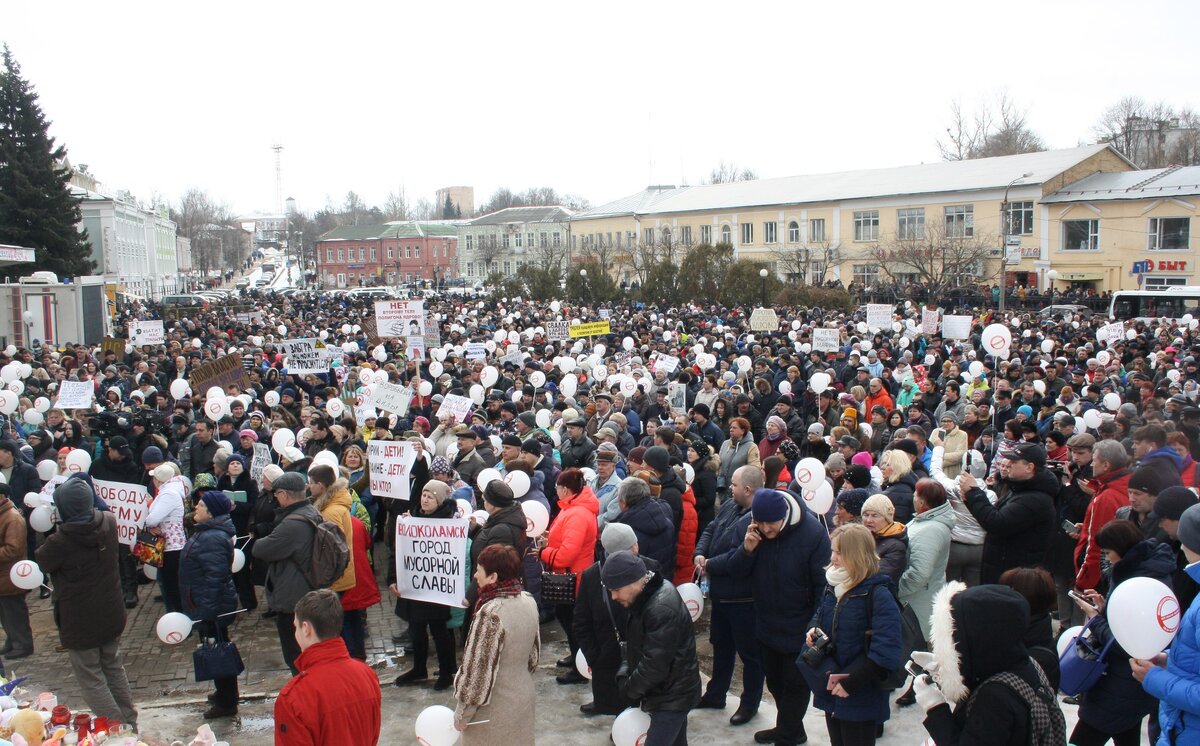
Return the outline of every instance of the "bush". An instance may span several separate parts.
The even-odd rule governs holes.
[[[851,295],[844,289],[823,288],[807,286],[790,285],[783,288],[776,294],[774,301],[776,306],[807,307],[819,306],[823,309],[836,309],[850,312],[854,307],[854,301]]]

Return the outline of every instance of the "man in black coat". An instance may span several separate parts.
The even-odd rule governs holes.
[[[687,714],[699,702],[701,685],[692,619],[682,599],[671,583],[658,573],[650,571],[644,561],[633,552],[623,551],[610,556],[601,569],[601,580],[613,600],[628,611],[625,657],[617,673],[617,683],[622,696],[650,714],[650,722],[646,742],[658,744],[686,743]]]
[[[141,485],[146,486],[146,472],[134,459],[127,440],[123,435],[110,437],[102,456],[92,463],[88,473],[95,480]],[[124,601],[126,608],[135,608],[138,602],[137,589],[137,563],[131,553],[125,546],[118,550],[120,559],[119,566]],[[149,494],[154,495],[152,486]]]
[[[19,505],[26,522],[27,557],[32,560],[36,541],[36,533],[29,523],[29,515],[32,510],[23,504],[24,496],[30,492],[40,492],[44,483],[38,475],[36,468],[23,460],[18,442],[10,440],[0,440],[0,474],[6,479],[14,504]],[[42,588],[42,599],[49,593]]]

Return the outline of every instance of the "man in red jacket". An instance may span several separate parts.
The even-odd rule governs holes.
[[[381,730],[381,691],[377,675],[363,662],[350,658],[342,636],[343,610],[338,594],[330,589],[320,589],[308,593],[297,602],[294,613],[295,637],[302,652],[295,662],[299,672],[281,691],[274,707],[275,746],[322,746],[326,744],[377,744]]]
[[[1130,504],[1128,487],[1132,471],[1129,467],[1130,458],[1119,441],[1102,441],[1095,444],[1093,451],[1093,466],[1095,493],[1087,508],[1083,522],[1078,524],[1079,534],[1075,550],[1076,565],[1078,569],[1075,585],[1078,590],[1097,589],[1102,579],[1101,550],[1096,542],[1096,537],[1102,527],[1115,518],[1118,510]]]

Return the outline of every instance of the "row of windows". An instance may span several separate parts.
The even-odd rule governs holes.
[[[945,235],[952,238],[972,237],[974,233],[973,217],[973,205],[956,205],[945,207],[943,211]],[[896,235],[899,240],[921,240],[925,238],[925,229],[926,221],[924,208],[904,208],[897,210],[897,220]],[[880,237],[880,210],[854,211],[854,242],[869,242],[878,241]],[[1022,235],[1024,226],[1028,224],[1028,232],[1032,233],[1032,202],[1011,203],[1009,213],[1010,225],[1015,216],[1022,229],[1017,235]],[[1024,219],[1027,210],[1028,220]]]
[[[531,232],[526,233],[514,232],[516,233],[502,232],[498,241],[496,234],[469,234],[465,235],[466,249],[469,251],[473,250],[477,242],[480,249],[491,248],[510,248],[510,245],[516,248],[535,247],[535,233]],[[537,244],[540,248],[561,247],[562,243],[561,233],[557,231],[552,233],[544,231],[538,234],[539,243]]]
[[[334,249],[330,247],[326,249],[326,258],[328,262],[333,262],[336,254],[338,261],[354,261],[356,253],[358,261],[367,261],[368,249],[364,247],[356,247]],[[420,259],[422,249],[418,246],[403,247],[403,258],[410,259]],[[392,260],[400,257],[396,247],[387,247],[387,259]],[[370,261],[377,261],[377,248],[372,246],[369,250]],[[449,245],[442,245],[441,258],[449,258]],[[436,260],[438,256],[438,246],[432,246],[432,258]]]
[[[1147,223],[1147,251],[1187,251],[1190,244],[1190,217],[1167,217],[1165,218],[1148,218]],[[1100,247],[1100,219],[1088,219],[1086,220],[1063,220],[1062,225],[1062,251],[1098,251]]]
[[[345,286],[347,282],[352,283],[369,284],[375,282],[379,276],[374,274],[370,274],[365,272],[336,273],[337,282],[339,286]],[[407,272],[409,273],[403,273],[403,282],[410,282],[419,281],[423,279],[420,273]],[[398,282],[396,272],[388,272],[386,276],[386,280],[390,285]],[[326,275],[327,281],[335,276],[331,273]]]
[[[466,277],[474,277],[478,274],[479,278],[485,278],[492,273],[501,272],[505,276],[511,276],[513,271],[514,267],[518,272],[525,267],[527,263],[523,260],[507,261],[498,262],[494,261],[489,264],[484,262],[466,262]],[[533,266],[532,261],[528,265]]]

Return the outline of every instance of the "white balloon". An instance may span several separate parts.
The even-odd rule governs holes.
[[[48,411],[51,407],[51,403],[49,399],[45,397],[38,397],[34,403],[34,408],[38,411],[44,413]]]
[[[265,393],[264,396],[264,402],[267,406],[272,408],[279,405],[280,401],[280,392],[272,390]]]
[[[87,472],[91,465],[92,460],[90,456],[87,452],[80,449],[73,449],[67,455],[65,461],[66,470],[69,472]]]
[[[51,459],[47,459],[37,463],[37,471],[40,479],[44,481],[48,481],[56,475],[57,471],[57,465],[55,461]]]
[[[819,515],[825,515],[832,507],[834,498],[832,485],[823,480],[815,490],[804,490],[802,494],[806,504],[810,510]]]
[[[977,378],[984,374],[984,365],[982,361],[976,360],[969,363],[968,369],[973,378]]]
[[[684,476],[686,484],[690,485],[693,483],[695,475],[695,468],[690,464],[687,463],[683,464]]]
[[[1110,411],[1115,411],[1119,409],[1121,405],[1121,400],[1120,395],[1114,392],[1110,392],[1104,396],[1103,401],[1104,407]]]
[[[225,394],[222,388],[218,386],[214,386],[209,388],[206,393],[206,400],[213,399],[225,399]]]
[[[18,589],[29,590],[37,588],[44,583],[44,575],[40,568],[35,562],[26,559],[14,563],[10,570],[10,580]]]
[[[1060,658],[1064,655],[1067,650],[1075,641],[1083,629],[1083,625],[1076,625],[1063,631],[1057,641],[1057,650]]]
[[[272,448],[277,452],[281,452],[286,448],[294,445],[296,441],[295,435],[289,428],[281,428],[273,433],[271,441]]]
[[[464,518],[469,516],[473,513],[474,509],[470,502],[464,499],[460,498],[455,500],[458,511],[458,517],[462,517]]]
[[[570,373],[575,369],[576,365],[575,359],[568,356],[565,356],[559,359],[558,364],[559,369],[564,373]]]
[[[23,414],[23,419],[26,424],[37,427],[44,422],[44,415],[35,409],[29,407]]]
[[[575,665],[578,672],[586,679],[591,680],[592,678],[592,670],[586,659],[584,652],[581,647],[577,652],[575,659]]]
[[[491,481],[502,479],[502,477],[498,470],[491,468],[485,468],[477,474],[476,485],[482,493]]]
[[[1041,350],[1045,353],[1051,353],[1055,346],[1055,342],[1051,339],[1046,339],[1040,344]]]
[[[1180,625],[1182,611],[1177,598],[1170,588],[1156,579],[1145,577],[1134,577],[1119,583],[1111,593],[1107,606],[1108,623],[1117,642],[1132,658],[1149,659],[1170,645]]]
[[[791,394],[792,388],[790,381],[786,380],[781,380],[778,386],[778,389],[781,394]]]
[[[0,413],[7,415],[11,415],[16,412],[19,404],[19,399],[15,394],[7,390],[0,390]]]
[[[480,379],[484,387],[489,387],[495,385],[499,377],[499,372],[494,366],[487,366],[481,371]]]
[[[551,419],[549,410],[542,409],[537,411],[535,415],[535,422],[538,427],[549,428]]]
[[[820,394],[828,388],[831,382],[831,377],[828,373],[822,372],[816,372],[810,377],[809,386],[814,393]]]
[[[814,488],[818,485],[824,482],[826,474],[824,466],[822,462],[815,458],[805,458],[798,462],[795,472],[794,477],[798,484],[803,488]]]
[[[473,384],[469,390],[469,395],[476,405],[482,405],[484,401],[485,393],[484,387],[479,384]]]
[[[995,356],[1005,357],[1011,345],[1012,338],[1010,329],[1002,324],[992,324],[984,329],[982,337],[982,345],[985,351]]]
[[[234,449],[233,445],[230,441],[226,440],[220,440],[217,445],[218,451],[222,450],[231,455],[234,453]]]
[[[527,494],[531,486],[529,476],[520,471],[509,472],[503,477],[503,481],[509,486],[512,491],[515,498],[519,499]]]
[[[1102,416],[1098,409],[1092,408],[1083,413],[1082,419],[1087,428],[1092,429],[1098,428],[1102,423]]]
[[[684,602],[693,622],[697,621],[700,617],[703,611],[704,605],[704,596],[699,586],[693,582],[680,584],[676,589]]]
[[[541,503],[535,500],[530,500],[519,503],[527,519],[527,536],[532,538],[539,536],[545,531],[549,521],[549,513],[546,507]]]
[[[481,509],[473,512],[470,517],[474,518],[477,525],[481,526],[486,525],[489,515],[486,511]]]
[[[148,579],[153,580],[157,579],[158,573],[158,568],[152,565],[142,565],[141,568],[143,573]]]
[[[1046,385],[1044,381],[1039,379],[1033,380],[1033,386],[1036,392],[1041,395],[1045,395],[1046,391]]]
[[[18,380],[19,381],[14,381],[8,384],[7,389],[12,392],[20,396],[24,391],[24,385],[22,381]]]
[[[185,614],[178,612],[171,612],[163,615],[156,624],[156,634],[162,642],[173,645],[181,643],[192,632],[193,620]]]
[[[536,388],[543,387],[546,382],[546,376],[544,372],[540,371],[535,371],[530,375],[529,380],[530,384]]]
[[[627,351],[632,350],[634,346],[634,340],[630,337],[625,337],[622,341],[623,348]]]
[[[177,400],[187,398],[190,394],[190,388],[187,381],[184,379],[176,379],[169,385],[169,391],[173,398]]]
[[[637,707],[630,707],[623,712],[614,719],[611,731],[611,736],[615,746],[641,746],[645,741],[650,724],[650,715]]]
[[[421,397],[428,396],[432,393],[432,384],[428,381],[421,381],[418,387],[418,392]]]
[[[460,734],[454,727],[454,711],[442,705],[433,705],[426,708],[417,716],[414,729],[418,744],[425,746],[452,746],[458,742]]]
[[[1101,350],[1096,356],[1097,361],[1103,366],[1107,366],[1111,359],[1111,354],[1106,350]]]
[[[11,362],[0,369],[0,379],[6,384],[18,379],[20,375],[20,364],[16,362]]]
[[[577,390],[578,380],[574,374],[565,375],[559,385],[560,390],[565,397],[573,397]],[[564,358],[572,361],[573,364],[574,360],[570,358]]]
[[[234,573],[240,572],[244,568],[246,561],[245,553],[240,549],[235,547],[233,551],[233,557],[231,567],[231,571]]]
[[[381,363],[387,360],[387,353],[386,348],[382,345],[377,345],[372,351],[372,356],[374,360]]]

